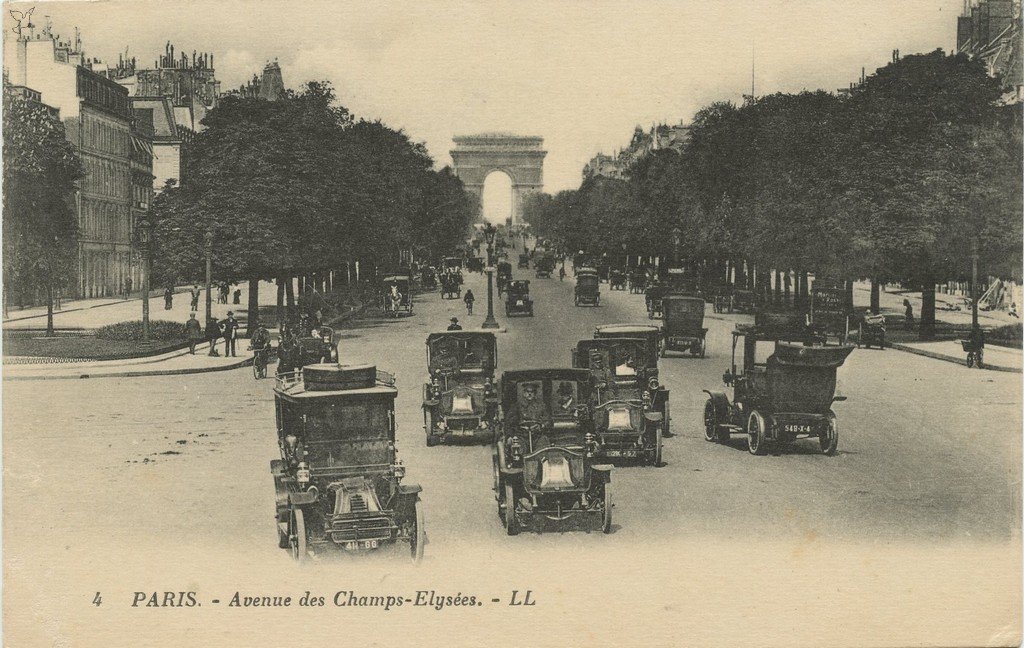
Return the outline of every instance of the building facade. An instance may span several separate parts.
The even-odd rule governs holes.
[[[131,131],[133,119],[126,89],[102,75],[89,70],[77,36],[73,42],[63,40],[46,28],[38,32],[32,27],[6,42],[5,72],[13,85],[29,87],[37,91],[42,102],[59,110],[68,138],[80,159],[85,173],[75,200],[79,226],[79,258],[73,293],[77,297],[102,297],[120,294],[132,274],[131,160]]]
[[[625,178],[633,165],[653,151],[669,149],[680,152],[689,138],[690,126],[681,122],[674,125],[662,124],[652,125],[648,132],[636,125],[630,144],[612,155],[600,153],[593,157],[583,168],[583,180],[599,177]]]
[[[966,54],[973,58],[981,58],[985,63],[991,76],[998,78],[1003,82],[1003,103],[1010,104],[1024,102],[1024,67],[1022,63],[1022,47],[1024,43],[1021,24],[1022,19],[1021,4],[1020,0],[965,0],[963,13],[957,18],[957,52]]]

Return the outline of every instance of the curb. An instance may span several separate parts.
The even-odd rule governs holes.
[[[3,376],[3,381],[55,380],[72,380],[92,378],[116,378],[179,375],[197,374],[231,370],[251,365],[253,359],[249,357],[234,363],[211,367],[205,367],[163,370],[141,371],[131,371],[104,373],[95,374],[83,373],[76,375],[71,374],[47,376]]]
[[[967,364],[965,359],[955,357],[937,353],[897,343],[887,343],[886,346],[893,349],[930,358],[959,364],[966,367]],[[1024,373],[1024,370],[1019,368],[1005,367],[997,365],[986,364],[983,370],[989,370],[1012,373]]]

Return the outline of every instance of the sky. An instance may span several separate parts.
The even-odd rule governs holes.
[[[889,62],[893,48],[904,54],[952,48],[962,0],[680,0],[673,2],[566,2],[496,1],[334,2],[103,0],[70,2],[5,3],[6,10],[33,7],[36,26],[49,14],[55,32],[70,37],[79,26],[86,55],[115,63],[124,50],[149,67],[170,40],[177,51],[212,51],[223,90],[238,86],[276,58],[287,87],[298,88],[307,80],[329,80],[343,104],[359,117],[379,119],[425,145],[439,166],[449,165],[452,135],[497,131],[542,136],[548,153],[544,170],[546,192],[578,187],[583,166],[597,152],[611,153],[627,144],[636,125],[688,122],[700,107],[718,100],[740,101],[750,90],[753,59],[756,94],[822,89],[833,91]],[[10,16],[5,14],[5,37],[12,35]]]

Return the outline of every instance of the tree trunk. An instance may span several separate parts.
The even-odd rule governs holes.
[[[782,272],[776,268],[775,273],[774,300],[777,306],[782,304]]]
[[[919,337],[923,340],[929,340],[934,338],[935,334],[935,284],[934,279],[929,273],[922,281],[922,304],[920,316],[920,322]]]
[[[803,270],[798,270],[798,284],[796,300],[799,309],[805,309],[807,305],[808,291],[808,276],[807,272]]]
[[[287,318],[289,321],[294,317],[295,309],[295,296],[294,277],[288,275],[287,280],[285,285],[286,289]]]
[[[46,337],[54,337],[53,311],[54,312],[53,286],[49,283],[46,290],[47,296],[47,318]]]
[[[278,275],[277,280],[276,320],[277,319],[278,330],[282,332],[285,319],[284,303],[285,295],[285,277]]]
[[[248,311],[247,336],[251,339],[252,336],[259,324],[259,279],[255,277],[250,277],[248,285]]]
[[[873,277],[871,279],[870,306],[870,312],[877,315],[880,311],[880,284],[877,278]]]
[[[854,279],[848,279],[845,284],[845,288],[847,307],[850,313],[852,311],[854,303]]]

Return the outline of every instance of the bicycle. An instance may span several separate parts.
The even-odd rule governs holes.
[[[253,369],[254,378],[258,380],[266,377],[268,363],[269,347],[262,347],[262,348],[254,350]],[[251,346],[249,350],[253,350]]]
[[[984,369],[983,360],[983,346],[979,345],[971,340],[960,340],[963,349],[967,354],[966,362],[968,369],[976,365],[980,369]]]

